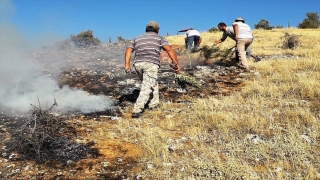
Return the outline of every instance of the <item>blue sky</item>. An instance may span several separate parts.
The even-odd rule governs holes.
[[[0,7],[1,27],[5,24],[9,24],[17,28],[24,37],[29,40],[34,40],[45,39],[49,41],[56,41],[69,38],[71,34],[75,35],[85,30],[93,30],[94,36],[100,39],[103,43],[107,43],[110,37],[114,43],[119,35],[126,39],[131,39],[136,36],[144,33],[146,23],[151,20],[159,22],[160,26],[160,35],[175,35],[179,30],[192,27],[202,32],[214,27],[220,22],[224,22],[230,26],[236,17],[242,16],[252,28],[262,19],[268,20],[270,26],[275,26],[279,25],[287,27],[289,22],[291,27],[295,27],[305,19],[306,12],[316,12],[320,13],[320,0],[228,0],[230,1],[222,0],[0,0]]]

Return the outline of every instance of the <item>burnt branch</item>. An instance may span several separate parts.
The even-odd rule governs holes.
[[[38,101],[39,105],[38,106],[31,104],[32,109],[30,118],[26,120],[26,121],[22,126],[20,130],[20,143],[17,145],[18,147],[19,152],[27,153],[27,154],[31,153],[35,153],[38,159],[42,159],[43,154],[42,153],[42,149],[44,142],[48,139],[53,139],[55,132],[56,128],[52,126],[57,124],[58,120],[57,118],[53,116],[50,112],[54,106],[58,106],[57,105],[55,98],[53,104],[49,109],[45,110],[42,109],[40,103],[39,98]]]
[[[66,124],[58,117],[52,115],[50,111],[52,110],[54,106],[58,106],[55,99],[53,105],[48,109],[44,111],[41,107],[39,99],[38,101],[39,105],[35,105],[31,104],[32,108],[30,118],[26,119],[19,131],[19,136],[16,141],[12,143],[12,147],[11,150],[16,151],[23,155],[28,159],[34,159],[40,162],[44,162],[48,160],[52,160],[65,163],[69,160],[76,161],[83,158],[86,158],[89,153],[92,156],[98,156],[98,150],[90,148],[90,145],[75,143],[70,142],[69,140],[65,138],[66,133],[68,133],[64,131],[72,131],[75,133],[74,129]],[[71,135],[74,136],[75,134]]]

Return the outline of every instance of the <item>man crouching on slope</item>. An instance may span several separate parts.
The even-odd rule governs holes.
[[[139,95],[134,105],[132,112],[132,118],[139,118],[142,114],[144,110],[146,103],[150,100],[148,107],[151,109],[157,107],[159,103],[158,73],[160,65],[160,57],[161,49],[164,49],[168,54],[173,63],[173,68],[176,73],[180,73],[181,68],[178,63],[177,57],[175,53],[171,48],[166,38],[158,35],[160,27],[158,23],[154,21],[150,21],[146,26],[146,33],[137,37],[132,40],[125,53],[125,69],[127,73],[131,73],[130,70],[130,60],[132,52],[135,51],[135,56],[133,61],[133,65],[135,69],[140,80],[142,81],[141,88]]]

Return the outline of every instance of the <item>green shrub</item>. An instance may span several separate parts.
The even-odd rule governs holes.
[[[266,20],[262,19],[258,22],[259,23],[254,25],[255,29],[260,29],[271,30],[272,28],[273,27],[269,26],[269,22]]]
[[[204,60],[209,60],[209,59],[214,57],[217,55],[213,54],[219,51],[219,48],[217,47],[210,47],[207,45],[205,45],[203,46],[199,49],[200,53],[200,57],[204,57],[206,59]]]
[[[77,35],[76,36],[72,35],[71,34],[70,40],[76,47],[80,47],[95,46],[101,45],[101,43],[99,39],[94,37],[93,34],[94,33],[90,30],[86,30],[88,31],[83,31]]]
[[[303,22],[298,25],[298,28],[305,29],[312,28],[310,29],[315,29],[320,27],[320,22],[319,18],[318,13],[315,13],[310,12],[306,13],[307,18],[304,19]]]
[[[128,39],[123,38],[122,36],[118,36],[117,39],[118,37],[118,43],[126,43],[131,41]]]
[[[211,33],[215,32],[219,32],[219,29],[214,27],[211,28],[207,31]]]

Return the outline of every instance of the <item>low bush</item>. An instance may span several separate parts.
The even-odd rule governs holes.
[[[300,42],[299,37],[298,35],[288,34],[290,33],[285,33],[285,36],[282,37],[283,41],[283,44],[282,48],[287,49],[293,49],[291,50],[298,48],[300,46]]]

